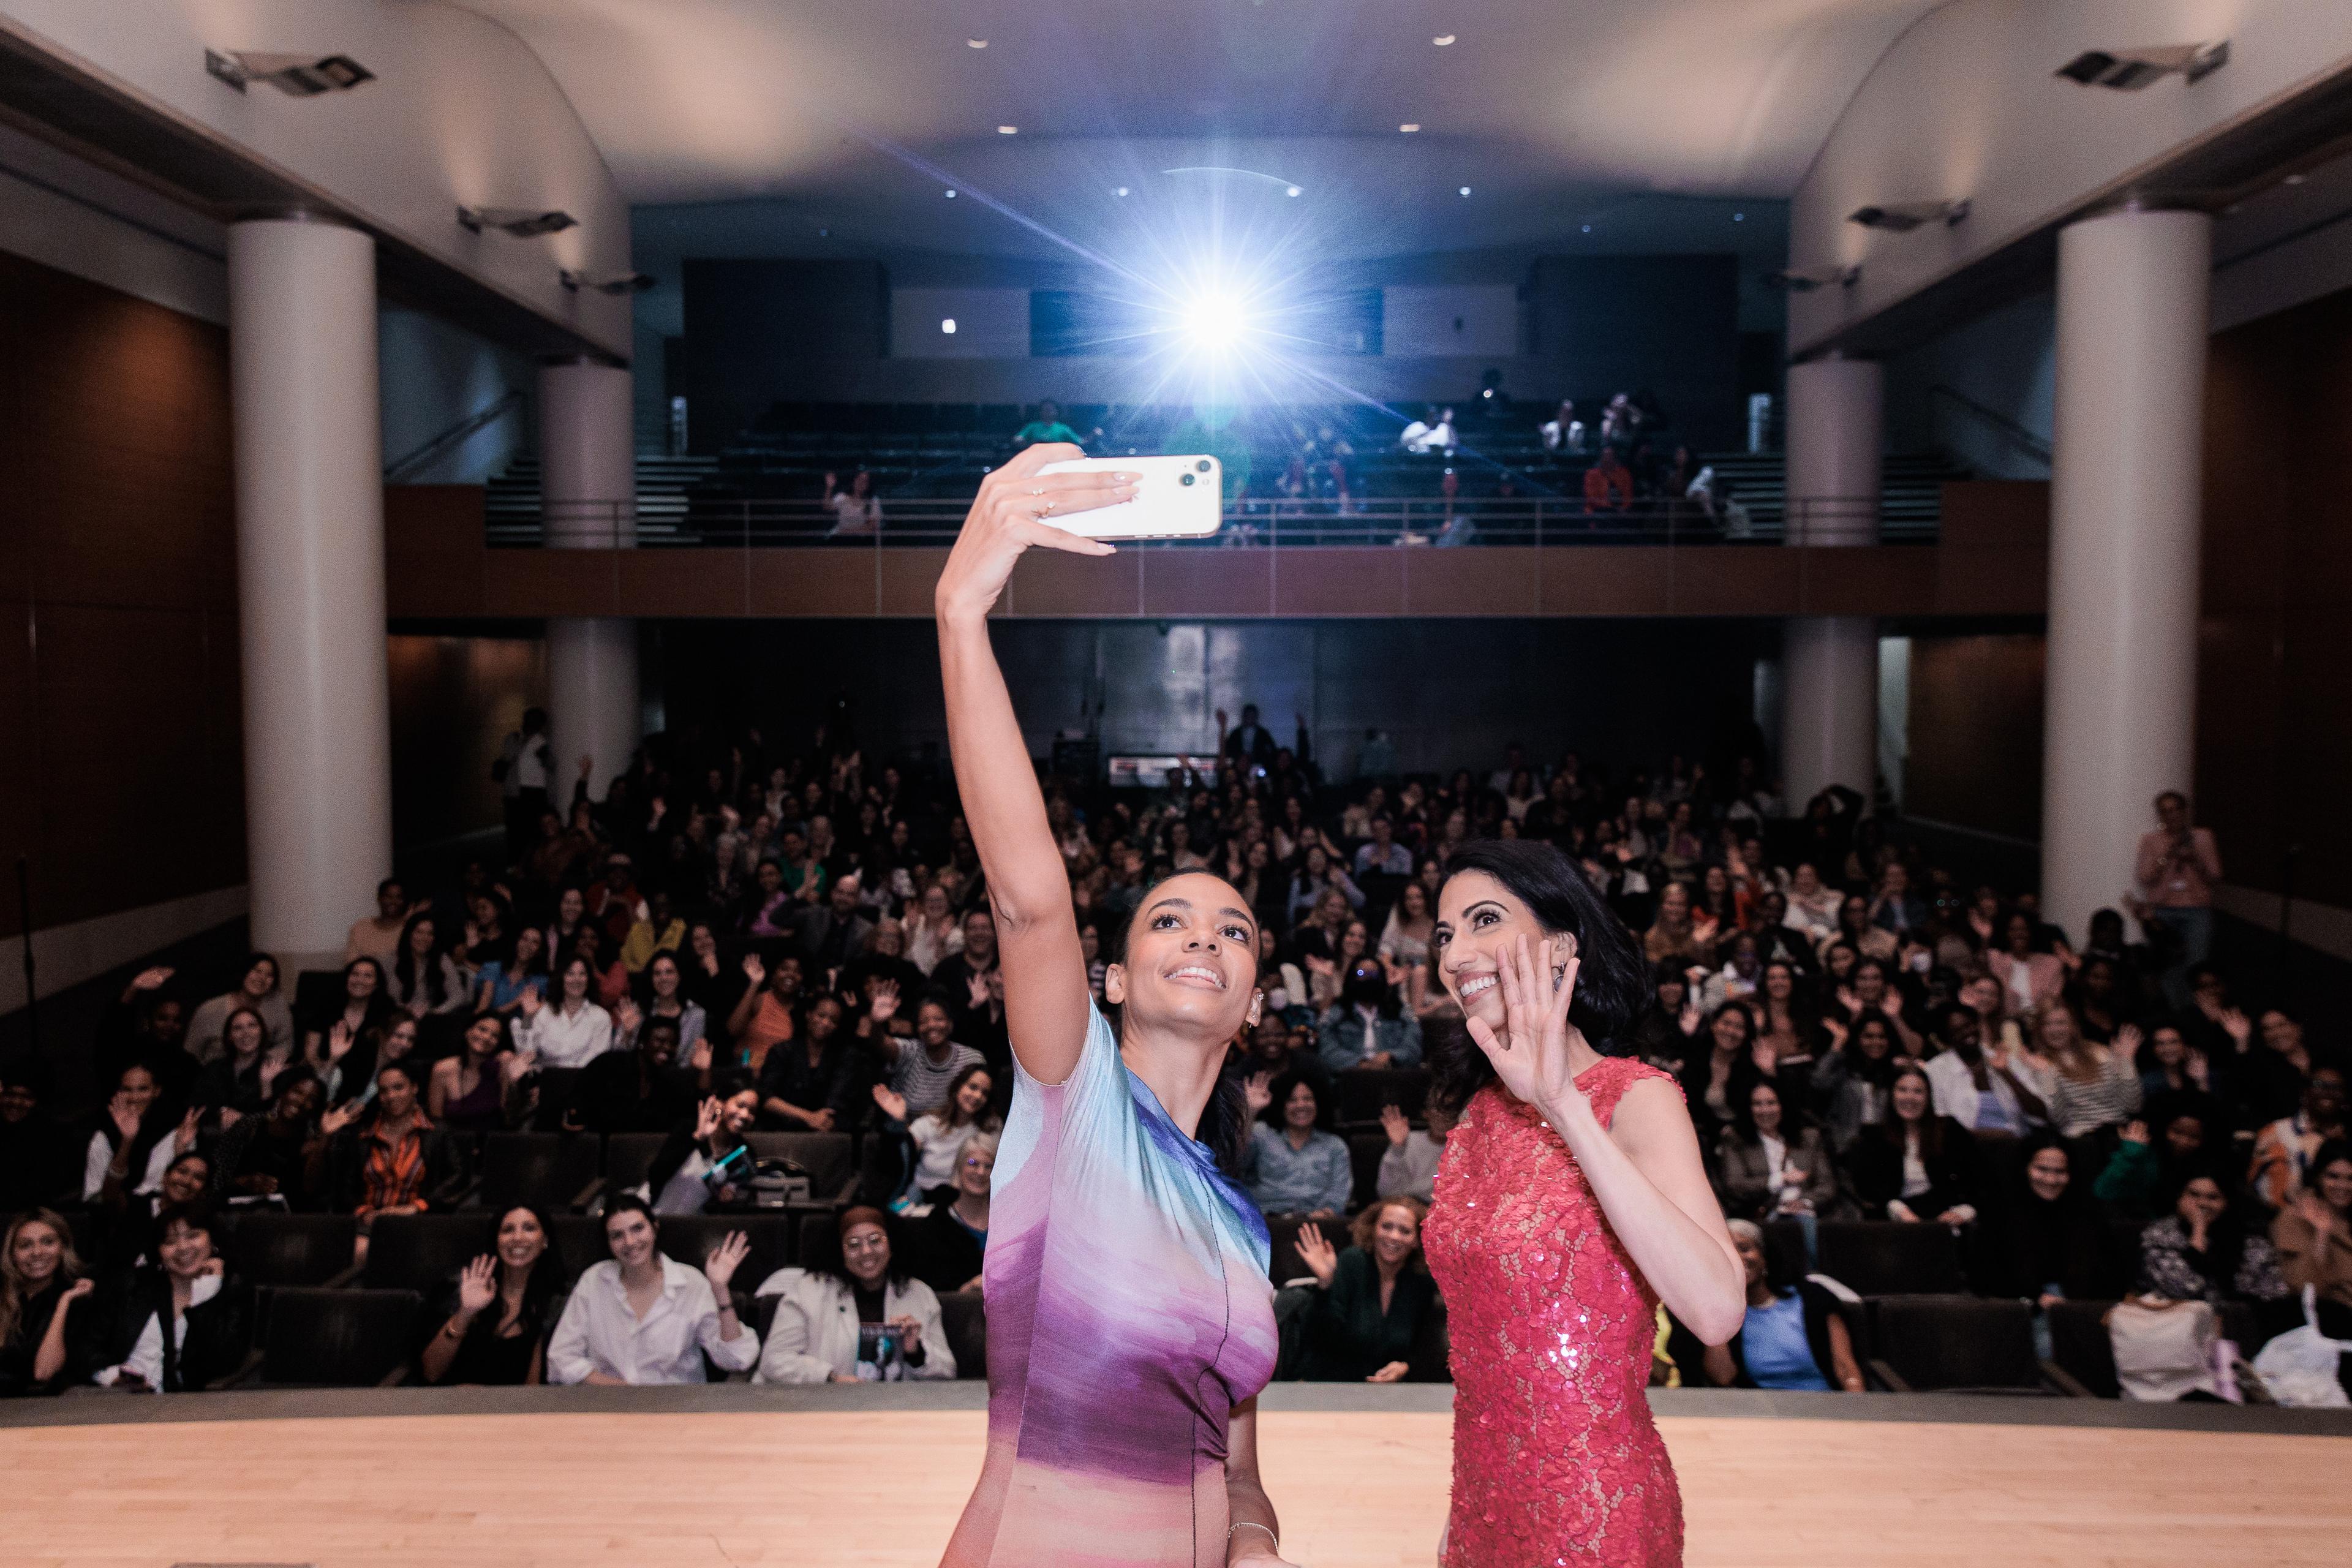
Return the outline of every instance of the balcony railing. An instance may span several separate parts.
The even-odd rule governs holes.
[[[1153,548],[1318,547],[1570,547],[1597,545],[1822,545],[1934,542],[1934,525],[1885,517],[1874,498],[1803,500],[1763,516],[1689,500],[1643,500],[1611,509],[1560,498],[1242,500],[1226,502],[1221,532],[1202,540],[1152,542]],[[489,527],[488,543],[507,548],[750,548],[940,546],[952,542],[968,508],[963,500],[895,500],[883,503],[877,526],[849,525],[826,503],[810,500],[697,499],[655,517],[631,501],[585,501],[543,504],[535,518],[502,518]]]

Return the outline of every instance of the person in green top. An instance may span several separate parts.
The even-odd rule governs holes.
[[[1013,437],[1015,445],[1023,447],[1045,443],[1062,442],[1083,447],[1083,441],[1079,435],[1062,420],[1058,405],[1050,400],[1038,405],[1036,417],[1023,426]]]
[[[1299,1375],[1303,1380],[1391,1383],[1407,1376],[1413,1348],[1430,1317],[1439,1310],[1438,1289],[1421,1255],[1420,1235],[1424,1206],[1411,1197],[1391,1196],[1368,1206],[1352,1224],[1350,1247],[1337,1252],[1314,1224],[1301,1226],[1297,1245],[1299,1257],[1320,1283],[1304,1318]]]
[[[2143,1219],[2161,1213],[2161,1194],[2178,1184],[2174,1173],[2200,1158],[2208,1139],[2206,1118],[2193,1104],[2177,1103],[2168,1109],[2160,1102],[2152,1108],[2158,1114],[2148,1120],[2133,1120],[2121,1130],[2116,1149],[2095,1183],[2095,1195],[2122,1216]],[[2161,1148],[2150,1138],[2150,1119],[2162,1127]]]

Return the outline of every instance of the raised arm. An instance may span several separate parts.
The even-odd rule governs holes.
[[[1062,516],[1125,500],[1132,489],[1111,473],[1037,474],[1045,464],[1084,456],[1075,446],[1032,446],[984,479],[934,593],[951,758],[964,814],[979,855],[996,925],[1004,975],[1007,1029],[1023,1068],[1045,1084],[1066,1080],[1084,1046],[1088,1004],[1086,969],[1064,861],[1048,826],[1045,804],[988,633],[986,618],[1022,553],[1037,545],[1091,556],[1112,554],[1109,545],[1076,537],[1041,521],[1047,509]]]

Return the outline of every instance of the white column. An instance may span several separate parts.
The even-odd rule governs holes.
[[[632,381],[630,371],[591,362],[544,364],[539,376],[542,502],[546,544],[551,548],[631,548],[635,542]],[[601,799],[612,777],[625,768],[641,734],[635,626],[630,619],[558,618],[549,621],[550,714],[558,804],[567,797],[582,755],[593,757],[592,794]]]
[[[2210,217],[2195,212],[2124,211],[2074,224],[2060,235],[2044,739],[2042,895],[2046,915],[2079,941],[2091,913],[2132,891],[2135,845],[2158,792],[2191,788],[2200,581],[2200,455],[2210,266]]]
[[[252,942],[290,964],[339,956],[352,921],[373,911],[375,884],[392,871],[389,709],[375,266],[373,238],[332,223],[276,219],[236,223],[229,229],[230,342],[239,581],[245,772]]]
[[[1877,542],[1882,435],[1882,372],[1876,362],[1832,359],[1792,365],[1788,372],[1786,488],[1790,545],[1841,547]],[[1789,619],[1784,631],[1785,678],[1781,757],[1785,800],[1792,813],[1830,784],[1844,784],[1870,797],[1877,772],[1877,630],[1868,616],[1806,616]]]

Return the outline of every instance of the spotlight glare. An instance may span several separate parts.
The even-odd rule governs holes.
[[[1129,195],[1129,187],[1123,185],[1116,188],[1115,195],[1118,197],[1124,198]]]
[[[1017,133],[1017,126],[1006,124],[1001,124],[996,127],[997,132],[1001,135],[1010,136]]]
[[[1180,321],[1181,331],[1193,348],[1209,354],[1221,355],[1234,349],[1250,330],[1247,313],[1238,301],[1223,293],[1210,292],[1194,297],[1181,310]]]
[[[1414,133],[1419,132],[1422,128],[1418,122],[1407,122],[1400,125],[1398,130],[1402,133]]]
[[[948,188],[944,194],[946,198],[950,199],[956,198],[957,191],[952,188]]]
[[[1434,37],[1432,41],[1435,47],[1443,47],[1452,46],[1456,40],[1456,36],[1453,34],[1446,34]]]
[[[957,322],[952,317],[943,319],[940,323],[940,331],[943,335],[954,335],[957,331]]]
[[[968,47],[976,50],[982,50],[989,47],[989,39],[974,37],[966,39]]]
[[[1458,188],[1458,195],[1466,198],[1472,195],[1472,187],[1464,185]]]
[[[1296,185],[1286,186],[1286,196],[1294,198],[1300,196],[1302,193],[1301,188]]]

